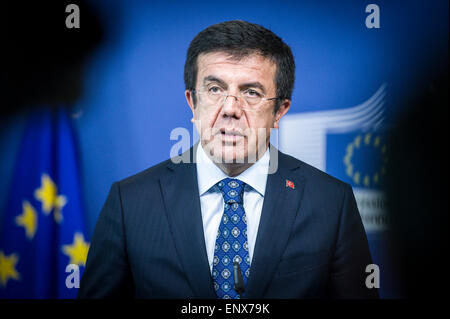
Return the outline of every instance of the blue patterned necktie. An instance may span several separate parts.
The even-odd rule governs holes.
[[[234,285],[233,264],[237,262],[240,268],[245,287],[249,276],[250,260],[248,251],[247,230],[247,221],[243,205],[244,188],[246,184],[237,179],[226,178],[217,184],[224,198],[224,209],[216,240],[213,264],[212,276],[214,281],[214,287],[218,298],[225,299],[237,299],[241,297],[235,289]]]

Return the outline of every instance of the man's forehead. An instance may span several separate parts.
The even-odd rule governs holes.
[[[274,74],[276,67],[275,63],[271,60],[262,56],[262,55],[255,53],[241,57],[237,57],[230,54],[226,52],[212,52],[208,53],[203,53],[199,55],[197,60],[199,73],[202,73],[211,69],[218,69],[222,68],[227,69],[245,69],[251,72],[252,71],[259,73],[265,73]]]

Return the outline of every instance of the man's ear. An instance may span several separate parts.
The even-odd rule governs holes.
[[[185,90],[185,97],[188,104],[193,114],[194,114],[194,110],[195,108],[194,103],[194,99],[192,91],[188,90]]]
[[[283,116],[287,113],[289,109],[291,104],[291,100],[285,98],[277,111],[275,115],[274,128],[278,129],[279,127],[279,122]]]
[[[188,104],[191,110],[193,115],[191,119],[191,122],[194,123],[195,115],[195,108],[194,99],[192,91],[188,90],[185,90],[185,97]]]

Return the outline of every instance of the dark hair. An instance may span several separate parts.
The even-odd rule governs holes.
[[[269,30],[259,25],[239,20],[234,20],[216,24],[209,27],[199,33],[191,42],[187,52],[184,73],[184,78],[186,90],[194,90],[196,85],[196,81],[198,69],[197,60],[198,56],[202,53],[219,52],[225,52],[238,59],[243,58],[252,54],[258,54],[273,61],[276,65],[276,72],[275,76],[276,92],[278,99],[273,112],[277,111],[283,99],[291,99],[295,77],[295,62],[290,47],[282,41],[282,39]],[[194,103],[196,102],[194,94]]]

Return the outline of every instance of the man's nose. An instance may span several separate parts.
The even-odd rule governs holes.
[[[232,95],[228,95],[227,97],[226,95],[222,108],[222,113],[225,115],[232,117],[240,118],[242,115],[242,107],[241,102],[242,104],[242,99],[236,96]]]

